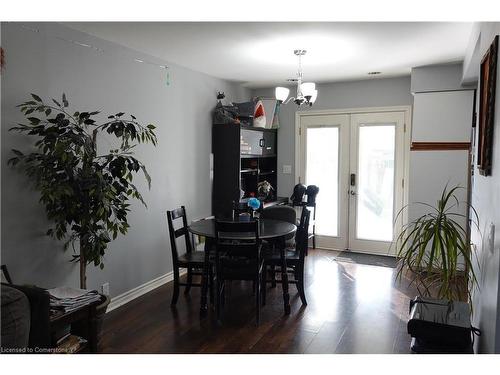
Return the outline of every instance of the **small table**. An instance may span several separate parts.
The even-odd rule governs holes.
[[[281,257],[281,271],[284,306],[285,313],[290,314],[290,308],[288,288],[288,279],[286,262],[285,241],[285,236],[296,232],[297,227],[290,223],[283,221],[267,219],[259,219],[260,227],[260,239],[269,240],[273,240],[279,248]],[[205,237],[205,259],[202,279],[202,283],[200,307],[200,313],[203,317],[208,310],[207,305],[208,278],[209,260],[209,254],[215,240],[215,218],[195,222],[190,225],[188,229],[191,233]],[[245,240],[253,238],[242,233],[237,239]]]

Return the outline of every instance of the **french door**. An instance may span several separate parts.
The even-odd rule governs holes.
[[[368,113],[321,115],[300,115],[300,180],[307,185],[312,184],[319,186],[320,192],[317,197],[316,229],[317,247],[341,250],[345,249],[376,254],[394,255],[395,250],[392,244],[400,228],[401,220],[395,221],[397,215],[403,204],[404,138],[404,112],[378,112]]]

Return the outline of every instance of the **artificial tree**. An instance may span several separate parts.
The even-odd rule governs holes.
[[[18,150],[12,150],[15,156],[8,160],[8,164],[22,167],[41,195],[40,201],[45,207],[48,217],[55,225],[47,231],[47,235],[64,241],[64,251],[71,245],[75,253],[71,260],[80,263],[80,287],[86,289],[86,266],[92,263],[102,269],[105,252],[110,241],[116,239],[118,233],[126,234],[128,230],[127,215],[130,210],[130,198],[136,198],[146,205],[137,187],[132,183],[134,174],[142,170],[150,188],[151,180],[144,165],[133,156],[133,148],[140,143],[151,143],[156,147],[157,141],[153,125],[142,126],[132,114],[126,121],[123,112],[108,116],[108,120],[99,124],[92,118],[100,113],[99,111],[78,111],[71,114],[68,101],[64,93],[60,102],[53,98],[50,104],[45,102],[37,95],[31,94],[32,98],[18,106],[27,119],[28,124],[19,124],[11,129],[37,138],[35,145],[37,151],[26,154]],[[98,137],[104,132],[117,138],[120,145],[103,153],[98,153]]]

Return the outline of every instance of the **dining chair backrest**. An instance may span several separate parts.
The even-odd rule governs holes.
[[[296,212],[294,208],[290,206],[280,205],[276,205],[266,208],[261,212],[260,217],[266,219],[270,219],[284,221],[296,225]]]
[[[178,259],[177,238],[184,236],[186,249],[186,252],[189,253],[192,251],[192,246],[191,239],[189,234],[186,213],[185,206],[181,206],[181,207],[167,212],[167,218],[170,237],[172,255],[174,263],[177,263]],[[181,222],[181,226],[177,229],[175,229],[174,223],[179,221]]]
[[[233,201],[232,207],[233,211],[233,218],[237,218],[242,214],[249,214],[250,216],[252,209],[248,206],[247,202],[239,202]]]
[[[316,202],[316,198],[318,193],[319,193],[319,187],[315,185],[308,185],[307,190],[306,188],[307,201],[307,205],[310,206],[315,206]]]
[[[303,260],[307,252],[309,235],[308,235],[310,216],[311,212],[305,205],[302,210],[300,221],[297,229],[296,236],[296,251],[298,251],[300,259]]]
[[[306,186],[303,184],[299,183],[294,186],[293,192],[291,198],[290,196],[291,204],[294,206],[298,206],[302,205],[304,196],[306,191]]]
[[[251,258],[260,256],[259,252],[261,241],[259,232],[260,228],[258,220],[251,220],[247,222],[228,221],[216,220],[215,224],[216,246],[216,255],[217,259],[223,253],[230,256],[241,256]],[[240,238],[243,233],[245,239]]]

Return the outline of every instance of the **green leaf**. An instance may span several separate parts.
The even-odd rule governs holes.
[[[153,130],[157,128],[152,124],[149,124],[148,126],[147,124],[147,128]]]
[[[36,101],[41,102],[42,102],[42,100],[38,95],[31,93],[31,95]]]
[[[39,119],[35,117],[28,117],[28,120],[34,125],[38,125],[40,123],[40,119]]]

